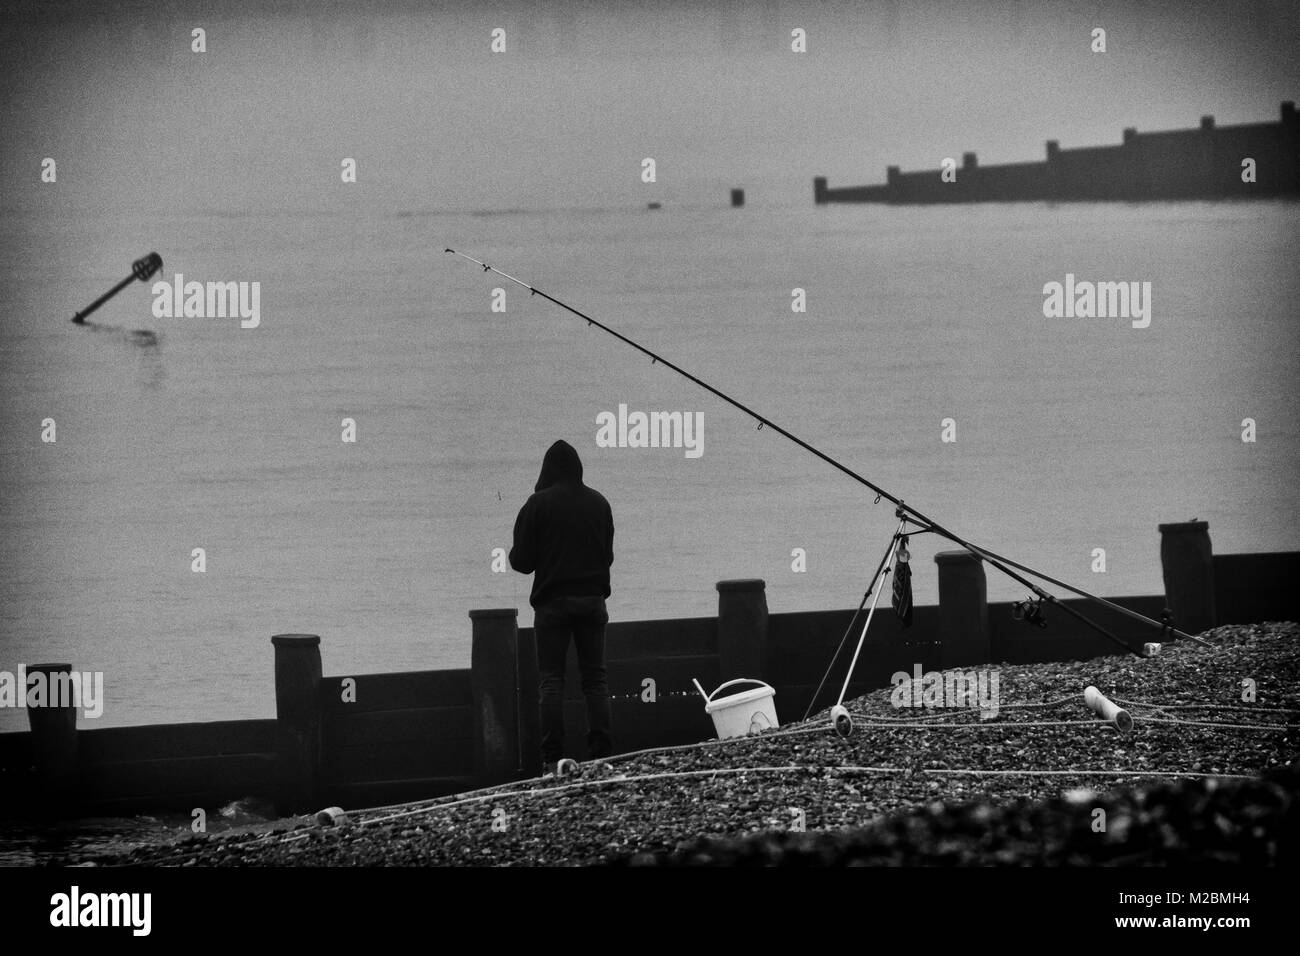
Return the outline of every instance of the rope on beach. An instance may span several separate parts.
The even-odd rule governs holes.
[[[1207,703],[1153,704],[1135,701],[1128,701],[1113,697],[1116,703],[1127,706],[1158,707],[1165,710],[1184,709],[1206,709],[1225,710],[1271,714],[1300,714],[1300,709],[1281,707],[1275,707],[1267,705],[1250,706]]]
[[[365,827],[490,801],[524,797],[544,798],[602,786],[629,785],[674,779],[693,779],[745,774],[812,773],[835,775],[905,774],[910,775],[991,777],[1113,777],[1167,779],[1253,779],[1253,775],[1167,770],[1084,769],[1041,770],[1037,769],[993,770],[978,768],[939,768],[797,765],[779,766],[733,767],[591,778],[549,787],[537,786],[544,778],[510,782],[437,798],[364,809],[354,819],[354,826]],[[778,737],[804,735],[829,730],[827,723],[791,728],[760,735],[718,739],[689,744],[649,748],[613,756],[604,761],[605,765],[645,756],[734,745],[757,744]],[[1052,726],[1113,726],[1102,720],[939,722],[916,723],[885,720],[875,723],[863,720],[860,725],[882,729],[925,729],[1006,728]],[[1274,732],[1292,729],[1287,725],[1230,724],[1144,716],[1144,722],[1230,730]],[[317,827],[290,834],[268,834],[260,840],[280,844],[309,839]],[[1055,701],[1008,705],[1001,709],[1057,706],[1077,700],[1075,694]],[[1158,708],[1155,704],[1127,702],[1139,706]]]
[[[1085,769],[1049,770],[993,770],[978,768],[931,768],[851,766],[787,765],[699,770],[581,780],[557,787],[511,791],[467,797],[444,804],[420,807],[385,816],[358,820],[355,827],[371,826],[439,811],[511,797],[545,798],[593,787],[636,784],[654,781],[722,776],[726,775],[808,773],[823,775],[861,775],[884,774],[929,775],[939,776],[962,775],[979,777],[1036,776],[1153,778],[1188,779],[1253,779],[1253,775],[1164,770]],[[284,837],[278,842],[287,843],[309,838],[314,833],[327,831],[314,829]]]
[[[611,781],[626,782],[715,775],[721,773],[767,772],[779,768],[744,767],[693,771],[684,771],[582,781],[542,790],[525,790],[513,789],[536,781],[520,781],[459,795],[452,795],[433,801],[424,801],[371,809],[368,813],[396,810],[402,811],[388,816],[362,818],[357,825],[367,825],[438,809],[444,809],[501,796],[514,796],[522,794],[561,792]],[[958,723],[875,723],[860,720],[859,726],[886,729],[948,729],[952,730],[1059,726],[1076,726],[1113,727],[1109,722],[1098,720],[1060,720],[1056,721],[989,721]],[[734,738],[632,752],[609,759],[606,763],[626,760],[636,756],[705,748],[730,743],[757,742],[775,737],[826,730],[823,725],[809,728],[797,728],[756,737]],[[1097,771],[1077,770],[1030,770],[1002,771],[963,769],[913,771],[904,767],[910,772],[983,776],[1014,775],[1024,776],[1089,774]],[[1146,717],[1147,722],[1228,729],[1273,732],[1290,729],[1284,725],[1226,724]],[[1184,771],[1118,771],[1106,771],[1116,775],[1190,777],[1249,777],[1249,775],[1209,774]],[[841,772],[854,768],[797,766],[793,769],[819,769]],[[903,772],[898,768],[855,768],[866,772]],[[1072,698],[1050,703],[1057,704]],[[1045,706],[1033,704],[1020,706]]]
[[[952,723],[934,722],[921,723],[887,722],[875,722],[867,720],[855,720],[855,727],[897,728],[902,729],[935,729],[956,730],[1024,727],[1073,726],[1113,726],[1110,722],[1099,720],[1086,720],[1003,721],[990,719],[984,720]],[[1251,731],[1285,731],[1294,729],[1296,725],[1283,723],[1263,724],[1231,723],[1199,721],[1173,717],[1160,718],[1141,714],[1140,718],[1145,723]]]
[[[1127,701],[1116,698],[1116,702],[1127,707],[1145,708],[1148,713],[1138,714],[1144,722],[1176,724],[1212,728],[1268,731],[1273,730],[1288,730],[1295,726],[1294,721],[1286,720],[1285,715],[1300,712],[1294,709],[1273,707],[1246,707],[1235,705],[1209,704],[1157,704],[1135,701]],[[1236,712],[1249,712],[1259,716],[1276,715],[1283,718],[1283,722],[1264,724],[1232,723],[1191,720],[1171,712],[1176,709],[1185,710],[1224,710]],[[1164,714],[1164,718],[1149,716],[1150,712]]]
[[[1174,720],[1185,720],[1173,712],[1156,705],[1138,704],[1127,705],[1129,709],[1142,708],[1141,710],[1134,710],[1138,717],[1147,720],[1153,714],[1159,714]]]
[[[1300,709],[1264,705],[1248,706],[1227,704],[1201,703],[1160,704],[1112,697],[1115,703],[1128,707],[1140,707],[1165,710],[1188,709],[1222,710],[1247,712],[1259,715],[1271,715],[1300,714]],[[1041,702],[1024,702],[999,704],[999,711],[1018,709],[1034,709],[1076,704],[1081,699],[1079,694],[1072,694],[1055,699]],[[922,718],[940,718],[947,715],[934,708],[929,713],[922,715],[893,717],[888,715],[863,715],[875,720],[914,720]],[[943,708],[950,711],[954,708]]]
[[[921,768],[918,773],[1010,776],[1069,776],[1080,775],[1095,776],[1160,777],[1194,779],[1256,779],[1254,774],[1235,774],[1164,770],[1149,771],[1145,770],[1125,770],[1121,769],[1099,770],[1074,769],[1048,770],[1027,769],[1023,770],[953,769],[933,769]]]
[[[788,728],[761,735],[718,739],[687,744],[647,748],[604,758],[604,763],[611,764],[651,755],[660,755],[691,750],[703,750],[721,746],[759,743],[780,737],[803,735],[831,730],[830,724],[818,724],[807,727]],[[506,793],[545,778],[533,778],[522,781],[512,781],[470,791],[433,798],[368,808],[357,812],[364,815],[358,822],[373,822],[371,815],[388,811],[419,812],[423,810],[456,805],[466,800]],[[976,727],[1069,726],[1085,725],[1111,726],[1103,721],[1089,720],[1023,722],[993,721],[978,723],[945,724],[937,723],[906,723],[890,718],[887,723],[875,724],[864,722],[860,726],[876,726],[882,729],[927,729],[932,727],[953,728],[957,729]],[[1034,708],[1056,705],[1075,699],[1071,696],[1057,701],[1038,703],[1006,705],[1005,709],[1016,707]],[[660,775],[647,775],[644,779],[652,779]],[[935,718],[948,715],[935,714]]]
[[[947,729],[1082,726],[1112,727],[1108,722],[1099,720],[1015,721],[943,722],[949,713],[933,713],[915,716],[862,715],[859,726],[883,729]],[[819,723],[810,726],[786,728],[760,735],[709,740],[694,743],[647,748],[615,755],[603,760],[609,764],[620,763],[641,757],[759,743],[776,738],[817,733],[831,729],[829,724]],[[364,809],[362,820],[371,820],[371,815],[394,811],[417,811],[455,805],[464,800],[508,792],[537,782],[544,778],[533,778],[528,780],[508,782],[461,793]],[[1144,722],[1178,724],[1224,729],[1263,731],[1286,730],[1286,725],[1227,724],[1191,721],[1171,716],[1169,720],[1143,716]],[[1018,709],[1027,710],[1056,707],[1077,703],[1078,695],[1073,694],[1047,701],[1000,704],[999,711]],[[1297,712],[1282,708],[1242,708],[1229,705],[1183,704],[1180,708],[1210,708],[1244,710],[1260,713],[1286,713]],[[1127,705],[1156,709],[1165,705],[1116,700]]]
[[[929,709],[929,713],[896,716],[877,714],[863,714],[873,720],[902,722],[922,720],[937,720],[949,716],[953,708],[934,708],[914,707],[918,710]],[[1003,704],[999,705],[999,711],[1018,709],[1033,709],[1054,707],[1076,702],[1079,695],[1070,695],[1053,700],[1042,702],[1018,703]]]
[[[830,730],[830,724],[819,724],[808,727],[787,728],[760,735],[735,738],[715,739],[688,744],[661,746],[623,753],[601,759],[608,764],[627,761],[633,758],[655,754],[664,754],[688,750],[705,749],[726,745],[737,745],[769,740],[779,737],[803,735]],[[517,780],[464,792],[426,799],[368,808],[358,812],[367,814],[386,811],[422,807],[435,807],[457,799],[504,791],[539,781],[546,778],[531,778],[524,780]]]
[[[1080,695],[1074,694],[1070,694],[1053,700],[1041,702],[1010,703],[1000,705],[999,710],[1026,709],[1045,708],[1074,703],[1078,701]]]
[[[1252,775],[1166,770],[1103,770],[1081,769],[1046,770],[1025,769],[1019,770],[992,770],[980,768],[929,768],[862,766],[829,766],[803,764],[799,765],[719,768],[581,780],[553,788],[522,790],[495,796],[547,796],[595,786],[635,784],[652,781],[733,775],[776,773],[854,774],[903,774],[989,776],[1108,776],[1142,777],[1254,779]],[[358,822],[358,826],[373,825],[434,810],[447,809],[462,805],[489,801],[493,796],[484,795],[437,806],[424,808]]]
[[[951,723],[934,722],[924,723],[876,722],[855,719],[854,727],[871,727],[897,729],[950,729],[957,730],[1026,727],[1063,726],[1113,726],[1106,721],[1092,720],[997,721],[993,719]]]
[[[692,750],[704,750],[722,746],[741,746],[789,736],[805,735],[830,730],[830,725],[821,723],[806,727],[787,728],[760,735],[710,740],[687,744],[653,747],[619,754],[603,759],[603,763],[612,764],[650,755],[661,755]],[[508,782],[465,792],[426,799],[367,808],[357,813],[369,814],[446,806],[463,799],[504,792],[538,781],[545,778],[531,778],[527,780]],[[990,722],[980,724],[903,723],[889,718],[889,722],[876,725],[883,729],[923,729],[931,727],[950,727],[994,726],[1003,727],[1059,725],[1089,725],[1110,726],[1101,721],[1087,720],[1048,722]],[[1061,702],[1049,702],[1042,704],[1009,705],[1007,706],[1037,707],[1054,705]],[[934,714],[936,718],[948,715]],[[870,722],[861,726],[873,726]]]
[[[1143,716],[1142,720],[1147,723],[1172,724],[1181,726],[1215,728],[1238,730],[1263,731],[1287,731],[1296,729],[1294,724],[1268,724],[1264,725],[1195,721],[1190,720],[1162,718]]]
[[[899,772],[982,776],[1056,776],[1106,774],[1122,776],[1215,777],[1249,776],[1169,771],[1147,771],[1027,770],[1001,771],[965,769],[941,770],[914,770],[910,768],[814,767],[797,765],[789,768],[749,767],[674,772],[581,780],[555,787],[537,787],[543,778],[508,782],[461,793],[364,809],[354,817],[358,827],[489,800],[524,795],[556,794],[616,782],[620,784],[664,779],[702,777],[723,774],[823,770],[835,773],[894,773]],[[1106,720],[1076,720],[1007,721],[993,720],[950,722],[951,713],[934,713],[902,716],[860,714],[859,726],[880,729],[970,729],[1083,726],[1112,727]],[[758,744],[777,738],[824,732],[832,728],[825,722],[809,726],[786,728],[764,734],[642,749],[604,758],[606,764],[621,763],[645,756],[707,750],[718,747]],[[1189,720],[1170,713],[1166,718],[1142,715],[1143,722],[1225,730],[1276,732],[1291,729],[1287,724],[1239,724]],[[1248,711],[1259,715],[1297,713],[1296,709],[1209,704],[1162,704],[1116,699],[1118,703],[1164,713],[1163,708]],[[1077,703],[1079,695],[1073,694],[1051,700],[1000,705],[998,711],[1052,708]],[[307,838],[307,832],[288,836],[268,834],[264,839],[280,836],[280,842]]]

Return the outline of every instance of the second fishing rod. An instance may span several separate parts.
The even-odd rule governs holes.
[[[766,426],[875,493],[877,502],[882,498],[896,505],[896,515],[969,550],[1009,577],[1031,590],[1039,599],[1060,608],[1134,655],[1143,656],[1139,651],[1012,569],[1017,569],[1168,634],[1210,647],[1208,642],[1138,613],[978,546],[957,535],[855,471],[714,386],[623,334],[538,288],[474,257],[447,247],[445,252],[465,259],[522,287],[562,308],[651,358],[653,363],[662,364],[756,420],[760,430]]]

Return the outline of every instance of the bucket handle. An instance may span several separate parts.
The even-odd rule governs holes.
[[[771,690],[775,693],[774,688],[760,680],[748,678],[738,678],[726,682],[721,685],[710,694],[705,694],[703,689],[698,682],[698,680],[693,679],[693,682],[701,694],[710,704],[713,700],[713,697],[718,694],[721,690],[734,685],[744,683],[752,683]]]

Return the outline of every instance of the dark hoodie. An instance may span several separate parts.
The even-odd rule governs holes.
[[[614,532],[611,509],[605,497],[582,483],[582,465],[575,448],[561,440],[554,443],[546,452],[534,493],[520,510],[514,529],[514,543],[508,559],[515,570],[524,574],[536,572],[529,602],[534,608],[556,596],[610,596],[609,568],[613,560],[612,544]]]

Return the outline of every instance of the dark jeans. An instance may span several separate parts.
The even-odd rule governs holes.
[[[565,756],[563,707],[566,660],[570,638],[575,646],[586,710],[588,759],[610,756],[613,752],[610,702],[604,658],[605,625],[608,621],[604,598],[599,596],[556,597],[535,609],[534,624],[540,679],[540,710],[541,754],[544,761],[553,763]]]

